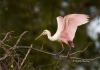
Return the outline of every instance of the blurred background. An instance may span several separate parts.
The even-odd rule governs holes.
[[[100,56],[100,0],[0,0],[0,39],[3,39],[3,34],[10,31],[14,31],[15,32],[11,35],[15,37],[16,37],[20,35],[22,32],[27,31],[29,32],[23,37],[23,38],[19,44],[20,45],[24,46],[28,46],[33,43],[33,47],[39,49],[40,49],[43,44],[44,44],[43,50],[46,51],[53,53],[57,53],[61,50],[61,46],[60,43],[56,42],[49,41],[47,38],[47,36],[43,36],[36,41],[35,40],[35,39],[38,35],[42,33],[42,31],[46,29],[50,30],[52,35],[56,32],[57,27],[57,23],[56,18],[58,16],[63,16],[63,17],[68,14],[78,13],[90,15],[90,19],[89,23],[86,24],[78,27],[74,40],[75,48],[72,49],[71,53],[77,51],[82,50],[90,43],[88,42],[92,43],[88,48],[86,51],[74,55],[75,57],[84,58],[92,58]],[[39,52],[32,50],[29,55],[24,65],[23,70],[100,70],[100,59],[95,60],[90,62],[73,62],[72,60],[64,59],[61,60],[57,59],[53,56],[49,55]],[[62,53],[62,55],[66,55],[69,49],[69,47],[65,44],[64,43],[65,49]],[[27,50],[28,49],[21,49],[23,50],[23,54],[19,52],[21,58],[23,59]],[[14,45],[16,41],[16,38],[13,39],[8,42],[7,43],[11,45]],[[1,61],[5,64],[7,63],[5,61]],[[2,52],[0,52],[1,54],[2,56]]]

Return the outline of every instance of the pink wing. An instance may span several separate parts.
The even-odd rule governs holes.
[[[67,19],[69,22],[69,24],[74,24],[78,26],[79,26],[88,22],[88,20],[89,16],[84,14],[70,14],[64,17],[66,21]]]
[[[63,31],[61,32],[60,39],[61,39],[66,43],[69,41],[73,41],[73,39],[75,35],[76,29],[77,31],[77,26],[79,26],[88,22],[88,18],[90,18],[86,15],[82,14],[72,14],[65,16],[63,21],[65,25]]]
[[[57,30],[55,34],[57,33],[61,33],[62,32],[64,28],[63,17],[62,16],[58,16],[57,19],[57,21],[58,25]]]

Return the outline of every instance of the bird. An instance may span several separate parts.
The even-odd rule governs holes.
[[[62,49],[57,55],[59,55],[63,52],[64,48],[63,43],[67,44],[69,47],[70,48],[67,54],[68,58],[69,57],[69,53],[70,53],[72,46],[74,48],[75,47],[73,41],[73,40],[75,36],[76,31],[78,27],[79,26],[85,24],[89,22],[89,16],[85,14],[69,14],[65,16],[64,17],[60,16],[59,16],[55,19],[57,19],[57,27],[58,25],[56,33],[52,36],[51,37],[51,32],[49,30],[45,29],[42,33],[43,34],[41,34],[34,40],[37,40],[40,36],[44,35],[48,35],[47,36],[50,41],[57,41],[61,43]]]

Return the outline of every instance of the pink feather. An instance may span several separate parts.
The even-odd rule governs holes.
[[[74,36],[75,38],[75,33],[77,29],[77,27],[88,22],[88,18],[90,17],[84,14],[71,14],[64,17],[64,18],[60,16],[58,17],[57,18],[58,25],[57,32],[55,33],[60,33],[58,40],[58,41],[63,42],[65,42],[67,45],[70,41],[70,45],[73,47],[74,47],[73,40]]]

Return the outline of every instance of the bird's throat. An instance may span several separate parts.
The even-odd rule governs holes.
[[[48,39],[52,41],[56,41],[57,39],[57,37],[55,36],[51,36],[51,33],[50,32],[48,33],[47,34]]]

